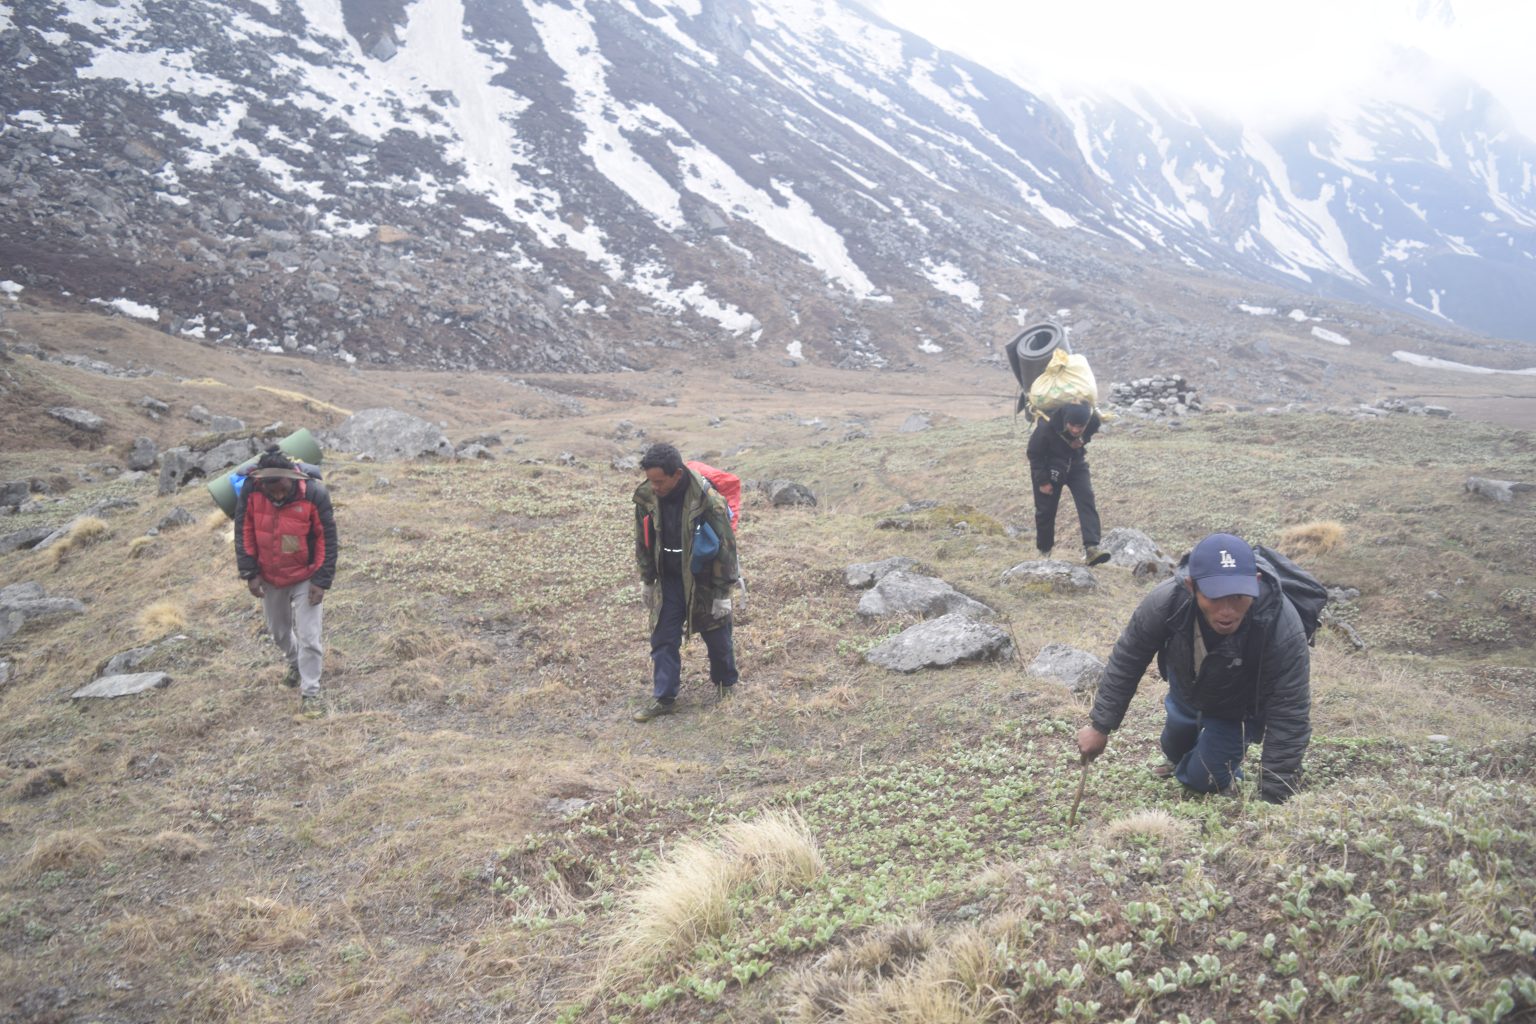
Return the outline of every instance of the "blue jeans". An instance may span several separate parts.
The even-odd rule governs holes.
[[[1242,777],[1241,765],[1247,745],[1261,741],[1263,730],[1263,719],[1228,719],[1212,717],[1196,711],[1176,699],[1170,691],[1164,701],[1167,717],[1160,741],[1164,754],[1175,766],[1175,777],[1189,788],[1202,792],[1220,792]]]
[[[653,664],[653,691],[655,699],[669,703],[675,699],[679,690],[681,667],[680,648],[687,611],[682,578],[663,576],[659,578],[661,607],[651,635],[651,645]],[[722,627],[700,633],[708,651],[711,681],[717,686],[730,687],[739,680],[734,657],[731,623],[728,619]]]

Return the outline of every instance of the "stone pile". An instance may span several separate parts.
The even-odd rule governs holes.
[[[1182,417],[1201,409],[1199,396],[1183,376],[1160,375],[1127,382],[1112,383],[1109,388],[1108,403],[1118,411],[1134,416],[1157,419]]]

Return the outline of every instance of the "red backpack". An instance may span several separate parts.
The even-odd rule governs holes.
[[[735,527],[738,519],[741,500],[741,482],[738,476],[699,461],[689,461],[684,464],[707,480],[714,489],[718,491],[725,500],[728,506],[731,525]]]

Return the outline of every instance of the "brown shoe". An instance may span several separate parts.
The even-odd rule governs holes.
[[[1151,767],[1149,770],[1154,777],[1162,780],[1166,780],[1174,777],[1176,770],[1176,766],[1170,763],[1164,763]]]

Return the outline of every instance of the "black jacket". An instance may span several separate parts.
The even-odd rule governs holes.
[[[1161,583],[1144,598],[1117,641],[1100,679],[1090,721],[1106,733],[1119,727],[1149,663],[1155,655],[1159,671],[1178,700],[1200,712],[1228,717],[1237,699],[1242,715],[1261,720],[1262,749],[1260,791],[1264,799],[1279,803],[1298,790],[1302,758],[1310,740],[1310,652],[1299,615],[1283,594],[1270,564],[1259,557],[1260,593],[1245,619],[1241,648],[1224,655],[1209,651],[1197,679],[1194,670],[1194,634],[1198,612],[1194,596],[1186,589],[1187,567],[1181,564],[1174,578]]]
[[[1065,481],[1075,462],[1084,461],[1086,444],[1100,428],[1101,422],[1098,412],[1093,412],[1081,437],[1082,446],[1073,447],[1071,437],[1067,434],[1063,408],[1058,408],[1048,419],[1038,421],[1027,445],[1027,456],[1030,463],[1032,483],[1035,488],[1047,483],[1059,485]]]

